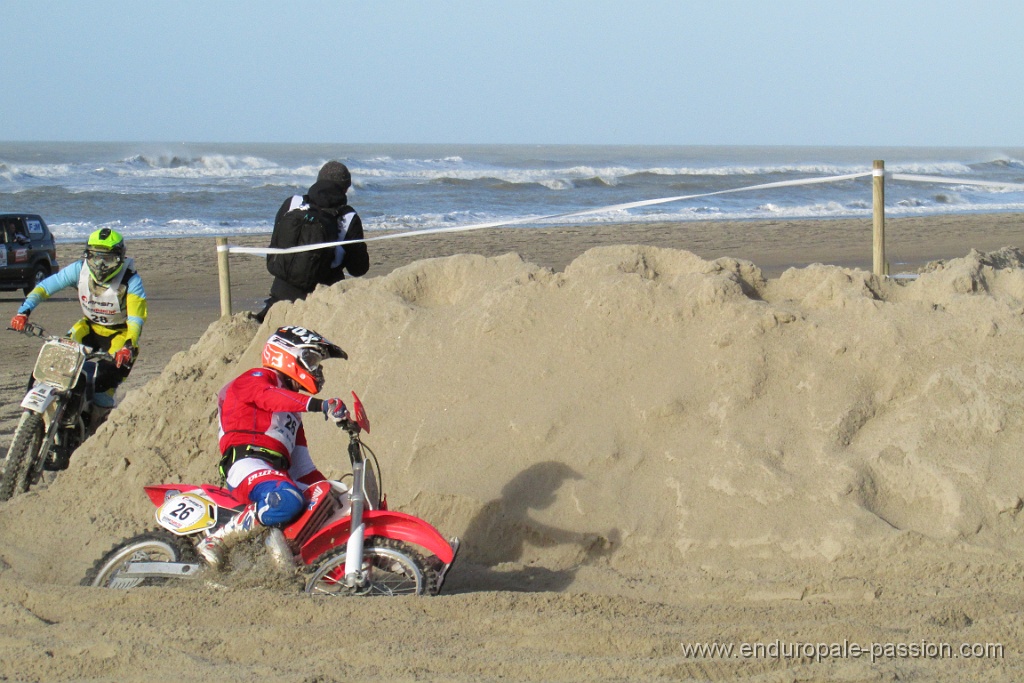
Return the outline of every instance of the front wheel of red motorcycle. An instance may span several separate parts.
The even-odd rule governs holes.
[[[438,581],[437,572],[411,544],[387,538],[371,537],[365,540],[363,551],[363,569],[366,575],[366,582],[362,585],[349,587],[345,580],[346,547],[341,547],[325,553],[313,564],[306,583],[305,592],[319,595],[344,596],[384,596],[436,594]]]

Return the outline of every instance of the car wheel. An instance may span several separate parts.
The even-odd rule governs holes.
[[[50,275],[50,269],[45,263],[39,262],[33,267],[32,276],[32,284],[23,288],[23,292],[27,295],[43,280]]]

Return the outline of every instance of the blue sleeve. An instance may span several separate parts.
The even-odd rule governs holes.
[[[18,313],[29,313],[42,301],[47,299],[56,293],[68,287],[77,286],[83,264],[83,260],[78,260],[41,281],[28,295],[18,310]]]
[[[141,277],[136,273],[134,273],[127,283],[127,293],[138,297],[141,299],[146,299],[146,295]]]
[[[130,338],[133,344],[137,348],[144,324],[148,316],[148,307],[141,277],[135,272],[128,281],[125,301],[127,317],[127,327]]]

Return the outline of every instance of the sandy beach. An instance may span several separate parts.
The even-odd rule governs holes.
[[[317,291],[305,302],[277,305],[261,327],[244,312],[259,308],[271,282],[260,257],[231,256],[233,317],[220,321],[214,239],[127,240],[151,302],[140,358],[111,417],[55,480],[0,506],[0,681],[153,681],[188,675],[216,681],[825,681],[1017,681],[1024,675],[1024,534],[1019,512],[1024,508],[1024,255],[1024,215],[993,215],[890,219],[886,235],[891,271],[920,275],[900,282],[872,277],[870,220],[687,223],[486,230],[371,242],[369,274]],[[263,340],[281,324],[305,324],[342,345],[350,359],[327,367],[327,395],[361,394],[374,426],[366,440],[380,456],[391,504],[463,539],[463,550],[441,597],[316,601],[253,570],[217,588],[203,582],[122,592],[79,587],[84,572],[115,542],[154,526],[143,484],[215,479],[215,393],[227,380],[257,363]],[[7,331],[0,363],[0,446],[6,451],[38,341]],[[348,467],[336,436],[317,420],[308,423],[313,455],[329,474]],[[60,294],[31,316],[51,331],[67,329],[79,312],[73,293]],[[0,316],[9,321],[23,297],[1,293]],[[688,649],[713,642],[734,649],[714,656]],[[241,246],[266,246],[267,235],[229,240]],[[80,245],[61,245],[62,265],[77,257]]]

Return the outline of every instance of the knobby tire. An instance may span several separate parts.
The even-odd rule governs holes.
[[[414,545],[401,541],[379,537],[367,537],[364,543],[364,562],[371,565],[369,586],[361,590],[351,590],[344,586],[345,545],[327,552],[315,562],[307,580],[305,591],[313,594],[338,596],[361,595],[379,596],[400,595],[433,595],[437,593],[438,575],[435,567],[424,558]]]
[[[116,589],[126,589],[142,586],[151,586],[162,585],[174,579],[160,577],[118,577],[120,570],[130,561],[139,561],[194,562],[198,559],[193,545],[187,538],[178,536],[162,529],[154,529],[144,533],[121,541],[94,563],[81,582],[82,586],[102,587]]]
[[[17,494],[27,492],[32,484],[36,483],[37,478],[33,476],[34,472],[40,471],[39,460],[44,456],[39,452],[44,438],[43,416],[29,410],[24,410],[14,434],[0,476],[0,501],[8,500]]]

